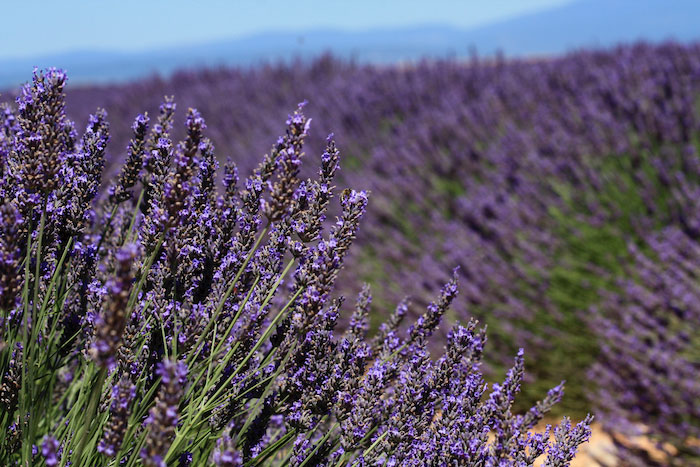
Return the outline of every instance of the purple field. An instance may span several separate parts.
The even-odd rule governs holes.
[[[212,69],[112,86],[72,88],[68,78],[64,116],[62,74],[42,74],[14,101],[10,92],[1,122],[0,305],[4,330],[0,337],[0,461],[7,465],[39,458],[30,445],[47,446],[42,463],[71,451],[73,465],[99,465],[105,459],[171,465],[187,451],[195,465],[445,465],[532,465],[534,453],[548,454],[549,465],[568,465],[593,414],[613,439],[621,465],[697,465],[700,456],[700,45],[639,44],[542,60],[441,61],[382,67],[347,63],[327,56],[312,62],[247,69]],[[581,425],[560,424],[554,441],[527,434],[549,412],[547,420],[568,415]],[[640,435],[656,447],[655,457],[629,440]],[[49,368],[52,392],[42,393],[39,370]],[[73,405],[96,417],[82,429]],[[22,415],[44,409],[47,418]]]

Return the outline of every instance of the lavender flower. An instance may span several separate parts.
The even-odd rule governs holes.
[[[16,409],[19,397],[19,393],[21,388],[21,363],[23,354],[21,344],[11,351],[10,359],[0,381],[0,404],[7,413],[12,413]]]
[[[286,122],[288,126],[287,133],[278,143],[272,152],[271,156],[276,161],[277,169],[277,180],[271,185],[271,201],[265,212],[270,220],[277,220],[287,210],[287,206],[291,201],[294,190],[299,181],[297,177],[300,169],[303,143],[308,133],[311,120],[306,118],[302,112],[305,102],[300,104],[294,114],[289,116]]]
[[[587,418],[572,428],[569,418],[565,418],[561,425],[555,429],[554,434],[556,443],[549,448],[544,465],[548,467],[563,466],[568,465],[574,458],[576,451],[576,446],[586,442],[590,437],[590,429],[586,426],[592,422],[592,416]]]
[[[109,411],[109,418],[102,438],[97,447],[98,452],[102,453],[108,457],[114,457],[120,448],[128,425],[128,419],[131,413],[130,406],[136,394],[136,388],[131,382],[127,376],[123,375],[112,389],[112,400]]]
[[[41,447],[41,453],[45,460],[46,466],[53,467],[59,465],[60,461],[60,445],[58,441],[53,437],[47,436],[43,441]]]
[[[24,196],[40,195],[47,196],[57,185],[57,176],[64,158],[73,150],[75,135],[72,124],[66,117],[63,89],[66,81],[66,75],[63,71],[52,68],[45,72],[35,70],[32,83],[24,86],[17,100],[18,110],[17,120],[18,126],[16,150],[10,162],[10,171],[19,182]]]
[[[411,326],[409,332],[412,340],[420,339],[424,339],[428,337],[432,334],[439,323],[442,316],[447,310],[457,294],[457,271],[455,270],[451,281],[446,284],[441,291],[441,294],[438,303],[431,303],[428,307],[427,312],[416,321],[415,325]]]
[[[188,369],[184,363],[165,360],[157,366],[156,372],[161,380],[161,386],[154,406],[150,411],[145,423],[148,427],[148,435],[146,439],[146,447],[141,451],[140,455],[145,465],[161,467],[167,465],[164,457],[172,441],[178,422],[178,406],[183,393]]]
[[[231,439],[227,437],[223,437],[217,442],[217,446],[212,454],[211,459],[212,464],[218,467],[239,467],[243,465],[243,459],[240,453],[235,448],[235,446]]]
[[[95,325],[95,342],[90,350],[91,357],[101,366],[110,366],[114,364],[114,356],[121,343],[121,338],[127,322],[128,304],[132,283],[134,278],[133,265],[138,253],[138,246],[134,244],[123,246],[116,254],[117,268],[114,277],[108,282],[107,287],[111,300],[105,307],[102,314],[97,318]]]
[[[23,247],[23,219],[17,207],[11,203],[5,203],[0,210],[0,309],[8,311],[15,307],[19,303],[22,281],[22,272],[20,266]]]
[[[149,119],[147,114],[139,114],[132,125],[132,129],[134,133],[133,137],[130,141],[127,150],[127,159],[119,175],[117,182],[111,186],[109,191],[110,201],[115,204],[125,201],[133,196],[129,190],[136,184],[143,165],[143,160],[146,148],[145,144],[148,129]]]

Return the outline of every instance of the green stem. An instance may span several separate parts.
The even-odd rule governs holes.
[[[101,368],[98,373],[96,380],[93,384],[89,402],[87,409],[84,414],[82,427],[81,428],[81,433],[79,436],[80,441],[73,458],[76,465],[82,465],[81,460],[82,453],[88,440],[92,434],[91,426],[98,406],[107,372],[107,368]]]

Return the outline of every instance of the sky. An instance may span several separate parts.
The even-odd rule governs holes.
[[[317,0],[119,0],[115,1],[93,0],[36,0],[29,2],[10,0],[2,6],[4,20],[0,32],[0,58],[24,58],[64,52],[96,50],[140,51],[233,38],[272,31],[306,31],[312,29],[360,30],[430,24],[442,24],[467,29],[515,16],[565,4],[572,0]]]

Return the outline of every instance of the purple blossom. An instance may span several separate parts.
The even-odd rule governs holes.
[[[50,436],[46,436],[41,445],[41,453],[45,460],[46,466],[53,467],[59,465],[60,461],[60,445],[58,441],[54,438]]]

